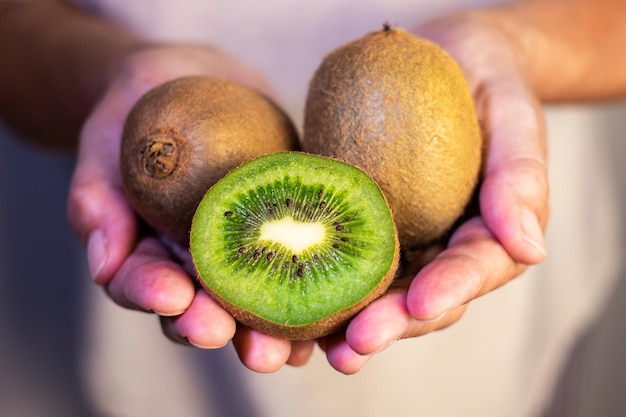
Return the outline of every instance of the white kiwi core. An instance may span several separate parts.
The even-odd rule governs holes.
[[[287,216],[280,219],[267,222],[262,225],[260,229],[260,239],[274,242],[282,245],[297,255],[312,246],[323,242],[326,233],[323,224],[316,222],[301,222],[295,221],[291,216]]]

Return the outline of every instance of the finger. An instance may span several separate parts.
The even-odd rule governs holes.
[[[155,238],[145,238],[140,241],[135,250],[126,260],[106,288],[109,295],[117,304],[129,308],[153,311],[160,315],[171,316],[183,313],[192,303],[195,293],[194,285],[191,279],[180,265],[170,260],[169,255],[159,240]]]
[[[108,283],[134,247],[138,231],[138,225],[135,215],[126,198],[119,184],[115,184],[94,170],[88,170],[93,164],[84,160],[79,160],[70,189],[67,212],[69,223],[86,245],[88,265],[91,277],[96,283],[104,285]]]
[[[125,259],[134,247],[138,227],[135,215],[123,191],[119,168],[119,151],[122,125],[131,104],[118,100],[112,92],[105,97],[96,107],[91,118],[87,121],[81,133],[81,145],[70,189],[67,209],[69,222],[77,234],[86,244],[89,269],[94,281],[103,285],[107,284]]]
[[[495,67],[476,89],[476,105],[481,119],[486,141],[483,172],[484,176],[479,195],[481,212],[488,227],[516,261],[527,264],[540,263],[546,256],[543,232],[548,212],[548,196],[547,155],[544,123],[540,106],[519,71],[506,66],[499,69]]]
[[[481,212],[487,225],[515,260],[527,264],[535,264],[545,260],[546,254],[543,233],[543,229],[547,220],[548,209],[547,204],[548,195],[547,172],[545,159],[538,147],[530,145],[532,137],[519,140],[526,145],[498,140],[498,134],[507,134],[498,132],[491,139],[493,143],[489,152],[485,175],[480,192],[480,200]]]
[[[234,345],[240,360],[246,367],[256,372],[263,373],[270,373],[278,371],[289,360],[291,353],[291,342],[287,340],[267,335],[248,328],[241,325],[237,330],[233,339]]]
[[[126,197],[119,187],[113,186],[102,181],[83,178],[79,181],[74,181],[71,186],[67,209],[69,222],[78,235],[86,245],[88,266],[91,278],[98,284],[105,285],[110,281],[123,262],[133,249],[136,241],[138,226],[134,213],[126,201]]]
[[[306,364],[312,355],[315,344],[315,342],[310,340],[304,341],[296,341],[292,342],[291,346],[291,350],[287,364],[293,366],[302,366]]]
[[[420,271],[410,284],[407,300],[407,308],[412,317],[421,320],[433,320],[481,295],[496,289],[521,273],[526,265],[515,262],[486,226],[480,217],[476,217],[464,223],[452,236],[448,248]]]
[[[214,301],[209,296],[206,292],[199,290],[196,294],[189,308],[183,313],[176,317],[162,317],[162,324],[163,332],[171,339],[177,342],[194,346],[199,348],[210,349],[220,348],[227,344],[234,336],[236,328],[235,320]]]
[[[334,369],[346,375],[351,375],[360,371],[367,363],[371,357],[370,355],[361,355],[354,351],[346,341],[346,337],[344,333],[336,333],[325,338],[324,345],[324,350],[326,353],[327,360]]]
[[[447,327],[459,320],[465,310],[465,306],[461,306],[452,310],[433,320],[417,320],[409,312],[407,306],[407,289],[398,288],[392,290],[372,303],[357,315],[351,322],[346,332],[346,340],[350,348],[359,355],[370,355],[380,352],[398,340],[403,338],[416,337]]]

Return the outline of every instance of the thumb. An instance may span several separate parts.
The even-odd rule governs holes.
[[[119,152],[123,123],[132,103],[121,98],[119,94],[107,93],[97,105],[83,127],[77,162],[70,186],[67,208],[68,222],[86,246],[89,270],[94,281],[105,286],[109,282],[133,249],[137,239],[138,229],[137,218],[124,193],[119,166]]]
[[[490,88],[485,90],[485,95],[477,99],[484,113],[484,127],[489,146],[485,156],[484,177],[480,192],[480,200],[481,212],[486,224],[506,249],[513,259],[524,264],[535,264],[541,262],[546,256],[543,237],[543,232],[548,216],[548,197],[549,193],[547,169],[546,140],[540,107],[526,86],[516,78],[492,82]]]

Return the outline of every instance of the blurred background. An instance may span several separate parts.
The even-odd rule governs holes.
[[[73,162],[72,156],[34,148],[2,129],[0,137],[0,416],[41,417],[89,417],[102,415],[93,408],[92,398],[87,392],[96,385],[106,392],[107,380],[99,380],[97,370],[84,367],[86,360],[94,355],[115,355],[117,352],[99,350],[98,339],[93,337],[93,318],[87,313],[92,303],[108,303],[100,289],[91,284],[84,263],[85,258],[82,246],[73,235],[66,222],[65,203]],[[574,359],[569,361],[563,375],[563,381],[570,381],[572,375],[582,376],[583,384],[566,382],[560,385],[547,416],[570,416],[581,417],[626,415],[626,402],[622,383],[626,377],[626,328],[622,325],[626,312],[626,275],[622,267],[619,283],[610,293],[598,322],[575,347]],[[557,108],[548,110],[548,131],[559,132],[557,124],[566,124],[574,117],[588,117],[592,124],[586,139],[607,145],[606,162],[615,173],[619,191],[616,201],[622,214],[626,206],[626,164],[622,161],[626,155],[626,104],[616,103],[565,113]],[[122,344],[126,334],[137,329],[125,325],[136,320],[146,324],[146,337],[161,339],[157,319],[125,310],[109,304],[119,318],[110,325]],[[158,377],[158,359],[147,352],[144,358],[127,359],[120,353],[119,360],[108,361],[121,371],[133,366],[133,360],[154,362],[154,374],[143,378]],[[213,372],[228,374],[224,389],[239,390],[237,372],[229,371],[219,359]],[[224,410],[224,415],[254,415],[244,399]],[[127,395],[142,395],[140,378],[136,391]],[[616,226],[622,234],[626,229],[623,223]],[[190,386],[190,402],[197,393]],[[568,152],[567,146],[550,152]],[[598,220],[590,214],[589,223]]]
[[[626,313],[626,247],[623,242],[626,230],[626,165],[623,160],[626,155],[626,103],[615,103],[598,106],[587,112],[594,120],[587,139],[605,144],[604,151],[606,163],[615,174],[615,185],[618,193],[615,200],[620,214],[620,222],[615,225],[621,237],[619,279],[616,285],[607,296],[607,303],[598,320],[597,324],[585,333],[577,345],[561,376],[561,381],[546,417],[565,416],[582,417],[626,415],[626,401],[622,382],[626,377],[626,328],[623,323]],[[584,381],[584,383],[568,384],[569,380]],[[548,109],[548,123],[558,121],[550,119],[550,109]],[[590,215],[589,222],[593,223],[598,220]],[[554,152],[567,150],[561,149]]]

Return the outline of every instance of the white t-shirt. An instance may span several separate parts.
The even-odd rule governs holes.
[[[88,352],[89,385],[97,402],[114,416],[215,416],[235,415],[284,417],[344,416],[437,416],[526,417],[534,414],[548,396],[568,348],[579,333],[597,313],[613,281],[619,257],[611,178],[602,159],[602,126],[595,111],[580,107],[548,109],[547,118],[549,138],[552,212],[547,238],[548,260],[506,286],[471,303],[463,320],[448,329],[415,339],[401,341],[372,359],[361,373],[347,378],[332,370],[319,350],[304,368],[286,368],[272,375],[258,375],[241,367],[231,347],[216,351],[203,351],[175,346],[162,336],[154,317],[121,309],[98,292],[93,294],[95,311],[91,316],[91,343]],[[226,2],[154,0],[82,0],[80,4],[135,31],[158,39],[213,42],[260,69],[269,79],[289,113],[300,123],[308,81],[325,53],[380,26],[385,22],[408,28],[443,12],[497,1],[383,0],[356,2],[346,0],[286,1],[233,0]]]

